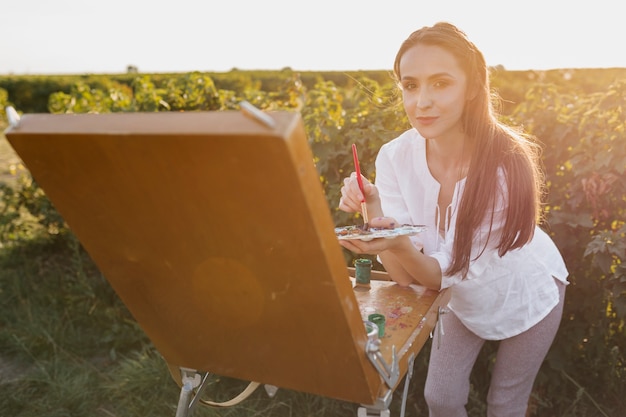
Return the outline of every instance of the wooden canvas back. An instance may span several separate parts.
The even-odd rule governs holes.
[[[334,234],[334,226],[299,114],[288,112],[273,112],[275,127],[270,128],[236,111],[214,112],[57,115],[24,115],[17,126],[10,128],[5,135],[33,175],[157,349],[170,364],[354,402],[373,403],[381,387],[381,379],[363,352],[367,338],[341,250]]]

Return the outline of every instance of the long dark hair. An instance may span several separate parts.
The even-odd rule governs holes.
[[[498,120],[495,109],[498,98],[490,89],[488,68],[482,53],[467,37],[465,33],[450,23],[440,22],[430,27],[424,27],[414,32],[402,43],[394,61],[394,74],[397,80],[401,80],[400,61],[406,51],[419,43],[443,48],[454,56],[467,77],[467,87],[471,98],[466,102],[462,119],[466,140],[471,141],[472,153],[463,196],[459,205],[451,265],[445,273],[449,275],[461,273],[465,276],[469,268],[472,246],[476,232],[487,219],[493,224],[493,210],[502,191],[499,182],[498,170],[503,168],[507,189],[507,201],[506,218],[497,248],[500,256],[523,246],[531,240],[541,212],[541,200],[543,189],[543,177],[539,163],[540,149],[530,137],[519,129],[506,125]],[[484,251],[487,243],[483,242],[479,255]]]

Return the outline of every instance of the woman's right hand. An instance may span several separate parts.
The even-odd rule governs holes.
[[[341,196],[338,207],[341,210],[350,213],[361,212],[361,203],[364,198],[366,202],[368,213],[371,219],[372,216],[382,217],[382,212],[377,188],[362,175],[361,178],[363,185],[364,193],[361,192],[355,171],[351,175],[343,180],[344,184],[341,189]]]

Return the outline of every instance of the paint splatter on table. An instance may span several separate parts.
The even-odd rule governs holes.
[[[445,304],[446,292],[439,292],[415,285],[403,287],[392,281],[382,281],[372,280],[370,290],[355,288],[355,294],[363,320],[366,320],[369,314],[378,313],[385,315],[385,333],[381,339],[380,350],[385,360],[390,361],[392,354],[392,347],[395,346],[397,356],[402,356],[416,343],[423,345],[429,335],[429,331],[421,331],[433,327],[437,317],[437,309],[433,305]]]

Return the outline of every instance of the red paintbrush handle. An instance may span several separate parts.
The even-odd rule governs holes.
[[[356,144],[352,144],[352,147],[353,157],[357,179],[359,187],[363,195],[363,197],[362,201],[364,202],[365,200],[365,196],[363,183],[362,181],[360,168],[357,151]]]

